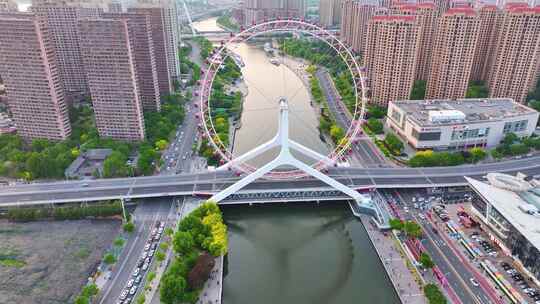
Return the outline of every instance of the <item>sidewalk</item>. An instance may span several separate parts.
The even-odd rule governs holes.
[[[378,254],[395,289],[402,303],[407,304],[426,304],[427,302],[422,290],[407,266],[407,261],[401,256],[399,251],[391,234],[385,235],[378,229],[372,225],[370,216],[365,215],[361,215],[360,218],[369,235],[371,241]]]

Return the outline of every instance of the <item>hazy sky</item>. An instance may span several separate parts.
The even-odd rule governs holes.
[[[19,10],[24,11],[28,10],[27,9],[31,4],[31,0],[14,0],[17,2]]]

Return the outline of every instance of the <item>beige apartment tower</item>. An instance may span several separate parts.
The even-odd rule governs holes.
[[[420,25],[416,16],[396,15],[391,15],[387,16],[374,16],[370,22],[368,28],[365,61],[368,74],[368,78],[371,95],[370,102],[379,105],[385,106],[392,100],[408,99],[412,89],[415,77],[415,73],[420,44]]]
[[[491,97],[505,97],[512,98],[516,101],[521,103],[525,102],[528,91],[533,88],[537,79],[540,56],[540,5],[534,8],[523,6],[516,6],[512,7],[507,7],[503,15],[498,35],[496,49],[494,53],[493,64],[488,76],[488,86]]]
[[[135,71],[137,76],[139,93],[144,111],[159,111],[161,107],[160,98],[160,94],[154,46],[152,36],[151,19],[150,15],[133,13],[105,13],[101,16],[106,19],[126,19],[130,25],[133,43],[132,47],[134,51]]]
[[[17,3],[13,0],[0,0],[0,12],[16,12],[18,11],[18,7]]]
[[[142,103],[139,93],[135,54],[135,30],[128,18],[121,19],[88,19],[79,21],[81,36],[81,47],[84,65],[94,108],[97,129],[101,137],[130,141],[139,141],[144,140],[145,134]]]
[[[420,26],[420,45],[418,57],[418,61],[415,73],[415,80],[427,80],[429,75],[429,71],[431,60],[433,45],[435,37],[439,12],[433,2],[426,2],[418,4],[405,4],[397,5],[391,9],[397,14],[410,15],[416,15]]]
[[[9,108],[12,114],[20,136],[26,140],[41,138],[52,140],[62,140],[67,138],[71,133],[68,111],[64,98],[64,91],[57,65],[57,61],[53,44],[45,19],[24,13],[5,13],[0,15],[0,67],[0,73],[6,87]]]
[[[389,11],[388,9],[377,5],[367,4],[362,4],[361,2],[354,0],[346,0],[343,2],[342,21],[340,32],[341,39],[342,39],[351,46],[353,50],[363,54],[365,51],[368,26],[369,22],[373,16],[382,15],[388,15]]]
[[[501,11],[494,5],[483,5],[478,11],[480,22],[479,35],[474,58],[471,74],[471,80],[476,81],[485,81],[492,64],[494,51],[496,46],[498,21],[501,15]]]
[[[457,99],[465,97],[471,72],[479,30],[480,20],[475,11],[471,8],[452,8],[447,11],[439,20],[437,32],[432,56],[426,92],[426,99]]]
[[[323,26],[329,27],[337,25],[341,23],[341,15],[342,11],[341,4],[342,0],[320,0],[319,12],[319,16],[320,22]]]

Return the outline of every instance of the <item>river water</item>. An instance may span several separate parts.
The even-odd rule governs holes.
[[[347,304],[356,303],[381,304],[393,304],[399,301],[362,224],[352,216],[348,206],[341,202],[320,205],[295,203],[268,205],[224,207],[224,217],[229,229],[229,253],[226,260],[223,287],[223,304]],[[249,94],[245,97],[241,126],[236,135],[234,153],[238,155],[253,148],[271,138],[277,130],[278,100],[282,95],[288,97],[290,109],[290,132],[293,139],[321,153],[328,153],[328,148],[319,138],[317,128],[317,112],[309,103],[309,93],[298,76],[286,67],[272,65],[261,46],[243,43],[235,46],[233,51],[241,56],[245,65],[242,71]],[[219,30],[213,18],[196,22],[195,27],[201,30],[212,31]],[[254,161],[258,165],[269,160],[273,155],[266,154]]]

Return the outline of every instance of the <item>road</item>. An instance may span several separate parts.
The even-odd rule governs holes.
[[[451,250],[439,233],[446,233],[442,230],[435,234],[430,223],[418,217],[419,210],[413,208],[412,197],[417,196],[425,196],[412,191],[400,191],[396,197],[400,202],[399,207],[407,206],[410,212],[403,212],[403,208],[401,208],[401,213],[406,220],[414,220],[419,223],[424,227],[424,233],[425,237],[422,241],[422,243],[432,258],[434,262],[444,274],[453,290],[464,304],[473,303],[481,303],[486,304],[491,303],[489,294],[481,288],[473,286],[470,282],[470,278],[474,278],[474,275]]]
[[[127,282],[132,277],[132,272],[136,265],[147,241],[151,231],[157,221],[167,221],[170,213],[174,211],[171,198],[156,199],[146,200],[138,205],[134,213],[134,218],[136,226],[136,230],[133,235],[128,241],[122,253],[117,262],[110,281],[103,289],[101,294],[103,295],[98,303],[101,304],[112,304],[117,303],[117,299],[124,288]]]
[[[90,201],[120,198],[134,198],[185,195],[204,193],[210,194],[218,191],[240,179],[230,171],[215,171],[202,173],[110,179],[101,179],[89,181],[68,181],[53,183],[42,183],[28,184],[0,187],[0,206],[11,206],[80,201]],[[540,155],[528,158],[497,163],[435,168],[330,168],[327,173],[341,182],[354,188],[366,188],[370,187],[385,188],[416,188],[445,185],[466,185],[464,175],[481,180],[484,175],[491,172],[501,172],[512,173],[521,172],[527,175],[535,175],[540,174]],[[245,187],[241,192],[286,191],[293,191],[297,189],[330,189],[330,187],[317,180],[309,178],[283,181],[259,180]]]
[[[317,78],[325,95],[329,109],[332,113],[338,126],[345,130],[349,129],[351,125],[351,118],[338,93],[328,72],[324,69],[318,69],[316,73]],[[351,145],[354,153],[354,157],[361,166],[369,168],[384,167],[390,166],[385,159],[380,153],[378,149],[372,143],[369,138],[363,136],[356,139],[358,141]]]

